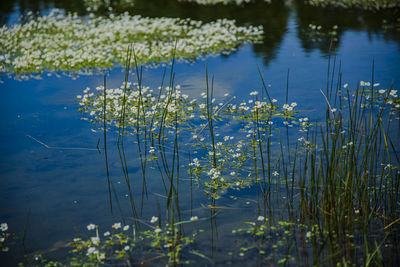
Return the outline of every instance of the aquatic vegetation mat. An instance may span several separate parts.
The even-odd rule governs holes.
[[[210,5],[225,4],[223,5],[232,4],[240,5],[244,4],[254,2],[254,0],[180,0],[178,1],[185,2],[193,2],[202,5]],[[261,0],[268,3],[269,3],[272,1],[270,0]]]
[[[84,0],[84,3],[87,8],[88,11],[97,11],[102,8],[105,8],[111,11],[112,11],[112,6],[115,5],[119,7],[131,8],[135,6],[135,0],[125,0],[113,1],[113,3],[109,0],[101,1],[103,0]],[[228,5],[232,4],[239,5],[251,3],[256,1],[258,0],[177,0],[180,2],[192,2],[201,5],[216,5],[221,4]],[[267,3],[271,3],[271,0],[259,0]]]
[[[119,7],[129,8],[133,8],[135,4],[135,0],[123,0],[115,1],[115,0],[111,2],[110,0],[84,0],[83,2],[86,7],[87,12],[88,11],[97,11],[103,8],[108,9],[106,10],[112,11],[112,6],[115,5]]]
[[[56,10],[47,16],[28,19],[28,22],[9,27],[5,25],[0,29],[0,73],[12,73],[19,75],[41,73],[45,71],[56,71],[86,73],[105,68],[111,68],[117,63],[123,63],[129,43],[133,45],[137,62],[141,64],[167,62],[171,59],[173,49],[175,53],[175,57],[180,60],[191,60],[204,56],[215,55],[221,53],[229,53],[245,42],[259,42],[263,33],[262,27],[242,27],[236,26],[233,20],[222,19],[209,23],[205,23],[188,19],[168,18],[148,18],[126,14],[104,17],[95,17],[81,18],[73,14],[64,15]]]
[[[307,3],[311,5],[323,7],[329,7],[352,8],[357,8],[369,10],[375,10],[393,8],[400,8],[400,1],[398,0],[306,0],[306,4]]]

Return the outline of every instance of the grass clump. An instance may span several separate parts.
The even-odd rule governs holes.
[[[247,237],[237,253],[239,258],[256,256],[263,262],[291,263],[311,260],[313,264],[327,263],[338,264],[367,264],[383,265],[384,246],[391,247],[388,236],[395,235],[398,228],[400,182],[399,157],[392,134],[399,118],[400,100],[397,90],[391,88],[381,89],[378,83],[361,81],[352,91],[338,79],[336,88],[329,82],[326,92],[320,92],[327,105],[324,121],[311,123],[309,118],[297,111],[297,102],[281,104],[270,96],[265,86],[262,91],[251,92],[249,98],[236,102],[235,97],[226,96],[222,100],[213,97],[213,78],[210,83],[206,74],[206,90],[196,99],[182,93],[179,86],[169,87],[156,98],[146,86],[132,87],[124,93],[121,89],[108,89],[106,99],[111,103],[107,109],[115,115],[106,115],[107,124],[120,127],[112,118],[117,118],[123,105],[127,111],[125,118],[125,129],[133,128],[143,147],[149,148],[148,154],[155,155],[148,159],[159,167],[162,178],[164,171],[169,180],[170,188],[167,192],[170,212],[175,212],[173,207],[178,195],[179,183],[186,174],[211,200],[210,209],[218,208],[217,200],[223,196],[245,188],[254,188],[257,201],[257,222],[248,222]],[[102,94],[91,94],[87,88],[83,97],[79,96],[83,109],[95,123],[102,121]],[[187,171],[185,175],[173,172],[169,167],[179,161]],[[305,259],[301,256],[309,253],[313,255],[313,259]],[[153,121],[160,121],[159,125],[154,126]],[[297,246],[296,239],[304,243]],[[141,111],[134,109],[141,105]],[[137,119],[132,122],[130,116]],[[266,249],[270,243],[272,249]],[[177,205],[176,214],[180,213]],[[168,162],[171,158],[177,161]]]

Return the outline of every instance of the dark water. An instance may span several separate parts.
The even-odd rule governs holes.
[[[113,223],[122,220],[119,212],[110,213],[107,180],[103,154],[99,154],[96,147],[98,141],[102,142],[102,133],[91,131],[96,128],[86,121],[81,120],[76,97],[87,87],[95,87],[103,83],[103,75],[84,76],[74,79],[67,77],[48,77],[44,74],[41,80],[18,81],[11,78],[2,77],[0,112],[0,223],[7,222],[10,230],[18,235],[17,245],[13,246],[10,252],[0,252],[0,265],[8,266],[22,260],[22,253],[46,252],[60,241],[65,242],[78,235],[86,234],[86,225],[93,223],[103,226],[104,232]],[[337,63],[341,62],[343,82],[355,87],[361,80],[370,81],[373,59],[375,63],[374,79],[384,88],[389,88],[393,81],[396,89],[400,79],[400,28],[385,29],[385,25],[394,25],[399,12],[394,10],[376,13],[353,10],[313,8],[296,1],[291,4],[275,1],[270,5],[260,1],[245,6],[221,5],[210,7],[172,1],[137,1],[130,13],[153,17],[189,17],[197,20],[212,21],[221,18],[235,19],[240,25],[263,25],[265,33],[262,44],[244,45],[231,55],[208,58],[191,64],[179,63],[175,66],[176,80],[189,95],[199,95],[205,88],[205,64],[215,77],[215,96],[220,97],[226,93],[247,99],[249,92],[262,87],[256,66],[262,69],[272,97],[284,102],[287,72],[290,68],[289,91],[289,102],[295,102],[313,120],[320,119],[325,115],[318,111],[326,105],[319,89],[326,87],[330,38],[324,38],[319,42],[313,42],[306,33],[309,24],[322,25],[323,30],[338,26],[338,40],[335,44]],[[254,220],[256,205],[246,199],[254,199],[251,189],[238,193],[239,201],[233,203],[228,196],[218,200],[218,205],[241,208],[240,212],[225,210],[219,214],[218,221],[220,239],[211,244],[208,236],[201,241],[209,255],[213,254],[215,262],[228,263],[228,259],[218,255],[226,255],[225,247],[231,240],[222,238],[243,221]],[[59,8],[85,15],[86,10],[81,1],[13,1],[3,0],[0,5],[0,21],[3,25],[16,23],[19,16],[31,10],[45,14],[50,8]],[[111,177],[114,182],[125,218],[131,217],[129,200],[115,143],[115,135],[109,133],[109,157]],[[201,217],[209,217],[209,211],[201,208],[201,204],[208,205],[209,201],[203,193],[195,188],[191,195],[187,179],[182,185],[180,194],[182,214],[187,220],[191,215],[189,202],[192,198],[192,214]],[[157,204],[166,202],[159,194],[164,194],[157,171],[148,172],[149,197],[144,203],[143,213],[140,217],[147,221],[157,213]],[[130,175],[137,185],[133,191],[138,204],[141,199],[141,179],[140,166],[133,139],[128,138],[126,148]],[[145,69],[143,83],[153,86],[159,86],[163,69]],[[123,78],[122,70],[118,68],[110,72],[108,83],[110,88],[119,86]],[[21,245],[25,226],[26,232],[25,248]],[[114,12],[126,11],[123,7],[114,6]],[[50,146],[59,148],[47,148],[33,138]],[[202,227],[209,228],[208,222]]]

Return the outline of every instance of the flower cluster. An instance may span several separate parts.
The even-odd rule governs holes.
[[[127,83],[121,84],[120,88],[110,89],[106,89],[104,97],[104,87],[100,86],[96,88],[96,93],[91,92],[89,87],[82,92],[85,94],[77,96],[82,111],[89,115],[91,121],[94,123],[102,122],[104,118],[104,105],[106,110],[106,122],[110,125],[114,125],[119,127],[121,122],[120,118],[124,115],[124,127],[136,131],[139,124],[142,127],[147,127],[154,132],[160,127],[160,121],[163,121],[163,127],[172,127],[175,119],[175,114],[177,114],[180,123],[183,124],[193,117],[193,112],[196,107],[196,102],[188,100],[188,95],[184,94],[179,90],[180,86],[173,88],[168,87],[160,88],[157,93],[148,87],[135,84]],[[156,148],[152,147],[149,153],[154,153]]]
[[[114,223],[111,227],[112,231],[106,231],[100,238],[99,231],[99,227],[93,223],[86,226],[89,231],[95,230],[95,235],[85,239],[80,237],[74,238],[69,245],[73,248],[72,252],[74,255],[70,264],[74,266],[89,265],[101,265],[106,263],[111,260],[113,264],[120,263],[124,266],[124,262],[128,262],[130,257],[134,254],[136,258],[144,256],[139,251],[137,255],[135,249],[137,242],[145,242],[140,245],[155,249],[153,253],[160,253],[159,248],[166,248],[175,253],[181,253],[182,247],[194,241],[195,233],[190,236],[177,236],[178,230],[177,225],[193,223],[199,220],[198,216],[193,216],[185,221],[180,221],[173,225],[166,224],[165,228],[162,229],[161,223],[154,226],[148,225],[151,229],[140,232],[136,232],[135,226],[130,232],[130,225],[123,225],[119,222]],[[159,221],[159,217],[154,216],[149,220],[153,224]],[[2,230],[7,231],[7,224],[1,224]],[[150,244],[146,245],[146,239]],[[172,256],[170,260],[175,260]],[[167,256],[170,257],[170,251]]]
[[[336,42],[338,41],[337,36],[338,34],[337,29],[338,31],[338,27],[337,25],[333,25],[331,29],[326,29],[324,28],[320,25],[309,24],[308,27],[303,30],[303,34],[310,40],[313,42],[319,42],[326,41],[331,39]]]
[[[84,5],[86,6],[86,10],[90,12],[93,11],[95,12],[101,9],[106,9],[111,12],[112,10],[113,12],[113,6],[116,6],[125,8],[125,9],[134,7],[135,1],[136,0],[112,0],[114,1],[108,0],[83,0]]]
[[[8,229],[8,224],[6,223],[1,223],[0,242],[0,247],[3,252],[5,252],[9,250],[9,248],[5,245],[6,241],[7,234],[6,232]]]
[[[242,27],[236,26],[234,20],[221,19],[214,22],[204,23],[188,19],[170,18],[148,18],[137,15],[133,17],[127,13],[105,17],[97,17],[93,16],[83,19],[74,14],[65,15],[58,10],[53,10],[49,15],[36,18],[31,14],[27,23],[14,25],[10,27],[6,25],[0,28],[0,73],[14,73],[22,75],[47,71],[59,71],[81,73],[91,72],[95,70],[113,67],[115,63],[123,63],[126,59],[126,52],[129,44],[133,44],[134,51],[139,64],[169,62],[175,50],[175,57],[179,59],[193,59],[203,55],[217,54],[223,51],[234,51],[238,45],[244,42],[255,42],[260,41],[263,33],[262,27]]]

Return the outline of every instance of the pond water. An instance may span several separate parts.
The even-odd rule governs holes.
[[[8,225],[8,232],[15,233],[16,239],[8,243],[9,251],[0,253],[0,266],[12,266],[19,262],[35,263],[34,255],[39,254],[48,259],[65,261],[70,254],[67,244],[75,237],[89,238],[96,234],[87,230],[89,223],[98,225],[101,239],[116,221],[130,226],[130,232],[135,224],[141,224],[140,231],[147,230],[153,215],[165,224],[167,215],[177,221],[187,221],[197,215],[198,220],[185,224],[184,233],[191,236],[192,231],[197,233],[193,244],[183,246],[182,262],[188,260],[194,265],[262,265],[273,264],[306,265],[325,261],[333,264],[335,255],[355,264],[365,264],[370,260],[363,249],[338,253],[327,245],[327,241],[308,240],[311,227],[302,220],[309,215],[297,213],[293,215],[284,203],[287,195],[284,184],[273,186],[276,191],[268,205],[261,201],[261,193],[253,183],[240,189],[224,189],[217,200],[207,196],[203,185],[188,174],[189,156],[201,158],[205,152],[200,150],[197,156],[189,145],[197,143],[191,137],[193,131],[182,135],[179,187],[173,202],[173,217],[167,199],[170,183],[165,175],[163,184],[157,165],[149,160],[146,172],[147,196],[144,190],[141,162],[135,133],[124,138],[124,160],[119,159],[121,150],[117,147],[118,127],[112,127],[107,133],[108,179],[104,151],[104,134],[101,123],[94,125],[81,118],[90,116],[79,111],[79,96],[87,86],[93,89],[104,84],[104,76],[100,73],[72,77],[59,72],[44,72],[39,79],[18,80],[12,75],[1,75],[0,134],[0,222]],[[295,102],[299,111],[312,122],[326,120],[326,101],[320,89],[325,92],[330,64],[330,76],[335,59],[335,85],[340,64],[342,74],[341,87],[346,83],[354,89],[363,81],[370,81],[374,67],[373,82],[379,82],[382,89],[397,89],[400,76],[400,38],[399,9],[374,12],[355,9],[333,9],[308,6],[301,1],[259,1],[241,5],[198,5],[194,3],[155,0],[149,1],[136,0],[132,6],[121,0],[111,10],[101,5],[94,14],[128,12],[148,17],[175,17],[210,22],[223,18],[234,19],[239,26],[264,26],[263,43],[243,44],[230,54],[207,57],[189,62],[177,62],[174,66],[174,85],[180,85],[182,93],[201,100],[201,93],[206,92],[206,67],[210,83],[213,75],[213,93],[218,102],[236,95],[238,102],[252,100],[251,91],[264,91],[258,69],[262,72],[269,95],[282,104]],[[399,205],[398,199],[394,204],[394,219],[372,225],[366,242],[373,264],[383,263],[394,266],[400,263],[400,249],[397,244]],[[87,7],[80,1],[7,1],[0,3],[1,24],[13,25],[18,22],[18,18],[29,11],[48,14],[53,7],[87,16]],[[266,217],[271,222],[270,239],[265,239],[265,252],[260,253],[260,240],[245,235],[239,228],[246,229],[259,219],[264,223]],[[164,66],[143,68],[142,84],[155,89],[161,84]],[[168,257],[155,253],[146,254],[146,246],[137,245],[141,259],[133,264],[148,260],[149,265],[168,264]],[[124,80],[124,67],[118,66],[107,72],[107,88],[118,88]],[[229,125],[219,125],[220,136],[236,136],[240,127],[234,123]],[[391,130],[394,153],[398,152],[400,136],[397,128]],[[301,134],[296,129],[287,136],[293,139],[292,150]],[[282,222],[301,222],[308,227],[290,228]],[[361,231],[354,245],[362,248],[365,231]],[[280,149],[276,140],[273,163],[277,165]],[[166,152],[167,160],[173,160],[172,143]],[[166,65],[167,72],[164,86],[168,85],[170,65]],[[395,221],[388,232],[378,230]],[[132,70],[129,80],[136,83],[135,71]],[[131,193],[126,181],[125,169],[129,174]],[[250,167],[245,165],[241,174],[246,176]],[[280,133],[281,139],[286,139],[286,127]],[[331,37],[336,39],[330,52]],[[202,126],[197,125],[194,132],[199,132]],[[381,253],[373,253],[379,245]],[[398,160],[391,163],[398,166]]]

